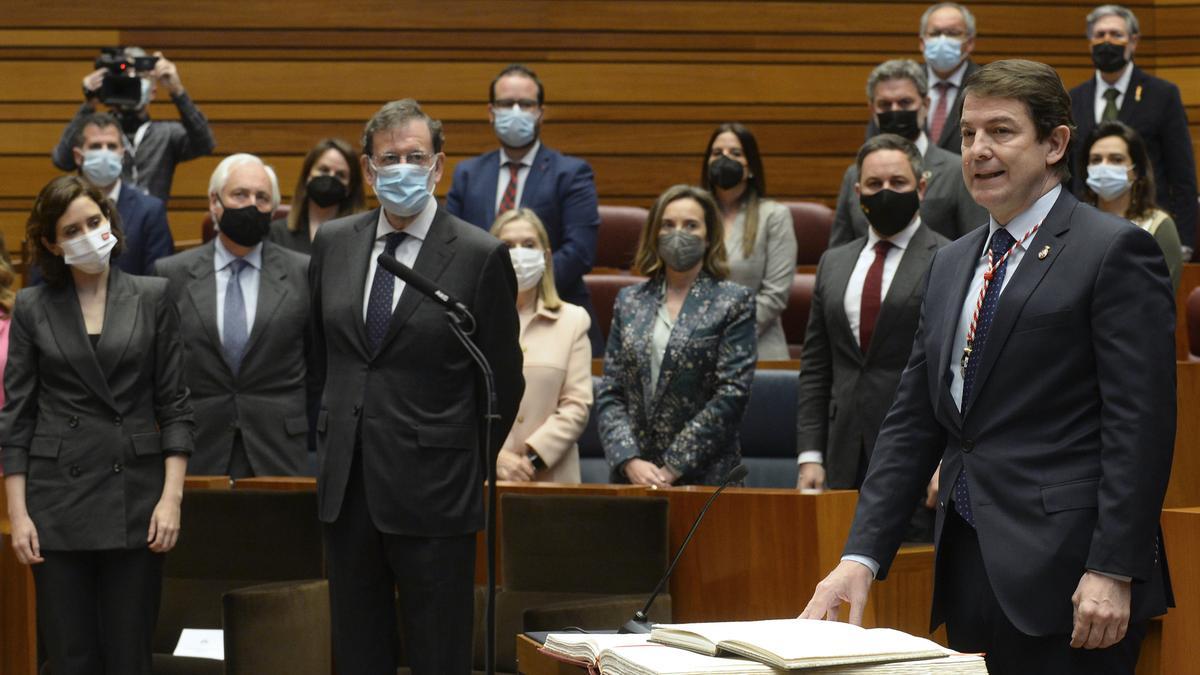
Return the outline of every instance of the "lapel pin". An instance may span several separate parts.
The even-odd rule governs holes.
[[[1038,259],[1043,260],[1047,258],[1051,250],[1049,245],[1047,245],[1042,248],[1038,254]]]
[[[1140,84],[1135,90],[1135,102],[1140,102],[1142,98],[1142,92],[1143,88]]]

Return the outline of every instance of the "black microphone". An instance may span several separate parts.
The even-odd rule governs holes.
[[[430,280],[416,272],[412,268],[385,254],[380,254],[377,258],[377,263],[387,271],[402,280],[417,291],[430,298],[445,308],[455,316],[456,320],[466,320],[472,329],[464,331],[470,334],[474,329],[474,319],[467,307],[437,286]]]
[[[641,610],[635,613],[632,619],[624,624],[617,632],[624,634],[635,633],[648,633],[652,630],[647,614],[652,604],[666,584],[685,550],[709,508],[717,496],[731,483],[739,481],[745,478],[749,472],[748,468],[739,464],[730,470],[720,485],[709,498],[697,516],[692,527],[677,551],[668,569],[658,583],[650,597]]]

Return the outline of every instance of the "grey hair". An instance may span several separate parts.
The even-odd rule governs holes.
[[[895,134],[883,133],[872,137],[863,144],[857,154],[856,161],[856,168],[861,181],[862,165],[868,156],[878,151],[889,150],[895,150],[905,153],[909,161],[915,180],[919,182],[923,176],[923,159],[915,143]]]
[[[262,167],[268,176],[271,188],[273,210],[279,206],[281,199],[276,173],[271,166],[263,162],[258,156],[247,153],[237,153],[226,157],[217,165],[211,177],[208,190],[209,194],[221,194],[233,169],[243,164],[254,164]]]
[[[928,82],[925,68],[919,65],[915,61],[907,59],[894,59],[883,62],[874,69],[868,77],[866,90],[868,103],[874,101],[876,86],[881,82],[900,79],[908,79],[915,85],[921,98],[925,98],[928,93]]]
[[[373,153],[373,137],[376,133],[390,129],[403,127],[413,120],[422,120],[427,124],[433,144],[432,150],[434,154],[441,152],[444,144],[444,136],[441,122],[432,118],[423,111],[417,101],[410,98],[387,102],[375,113],[365,126],[361,143],[364,155],[371,157]]]
[[[974,16],[967,7],[959,3],[951,2],[943,2],[932,5],[926,9],[920,20],[920,31],[919,35],[924,37],[929,20],[933,12],[943,8],[953,8],[959,11],[963,19],[967,29],[967,35],[972,38],[976,36],[976,20]]]
[[[1090,39],[1092,38],[1095,23],[1102,18],[1108,16],[1117,16],[1125,20],[1131,35],[1140,35],[1140,28],[1138,20],[1134,13],[1126,7],[1115,4],[1106,4],[1097,7],[1086,16],[1086,37]]]

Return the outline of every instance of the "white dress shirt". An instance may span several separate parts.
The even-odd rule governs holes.
[[[424,240],[427,235],[437,209],[436,197],[431,196],[422,210],[412,222],[403,230],[407,235],[398,245],[395,252],[395,259],[411,268],[415,262]],[[386,218],[386,211],[380,207],[376,230],[375,242],[370,257],[363,295],[362,308],[362,316],[365,323],[369,306],[371,290],[376,272],[378,255],[384,253],[386,246],[386,236],[397,231]],[[406,285],[403,280],[395,277],[392,299],[392,309],[394,310]]]
[[[1101,73],[1097,70],[1095,74],[1096,82],[1094,104],[1095,123],[1100,124],[1105,109],[1107,105],[1107,101],[1104,95],[1110,87],[1117,89],[1119,94],[1114,102],[1119,112],[1122,105],[1130,83],[1134,63],[1129,62],[1120,77],[1114,84],[1110,85],[1104,80]]]
[[[930,67],[926,65],[928,88],[928,95],[930,99],[929,115],[931,120],[933,113],[936,109],[941,96],[936,84],[943,81],[953,85],[946,90],[948,100],[946,106],[947,116],[949,115],[950,109],[961,88],[967,66],[967,60],[964,60],[949,77],[944,79],[937,76]]]
[[[862,289],[869,270],[875,259],[875,244],[885,238],[880,237],[873,228],[868,227],[867,241],[859,255],[850,277],[843,300],[843,308],[856,343],[859,343],[860,335]],[[884,259],[880,297],[881,301],[881,308],[904,253],[921,222],[919,214],[905,228],[889,239],[892,245],[888,250]],[[823,463],[823,449],[809,449],[799,452],[798,463]]]
[[[514,202],[514,208],[519,207],[525,186],[535,157],[540,148],[540,139],[537,139],[519,162],[520,166],[518,173],[518,184]],[[499,154],[499,160],[500,166],[497,183],[497,189],[495,203],[495,209],[498,215],[501,202],[510,180],[510,168],[504,165],[512,160],[507,153],[507,150],[502,147]]]
[[[241,287],[246,315],[247,337],[250,333],[255,321],[262,262],[262,242],[252,248],[243,258],[248,264],[239,272],[238,282]],[[225,247],[219,236],[214,239],[214,264],[216,283],[216,315],[219,337],[224,344],[224,307],[228,283],[232,274],[229,265],[238,258]]]

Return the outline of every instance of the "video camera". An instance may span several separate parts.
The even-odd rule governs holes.
[[[102,48],[101,54],[95,61],[95,68],[106,70],[100,87],[97,93],[99,100],[107,105],[134,108],[140,104],[142,97],[142,87],[141,78],[136,75],[153,71],[158,60],[158,56],[133,56],[127,55],[124,47]]]

